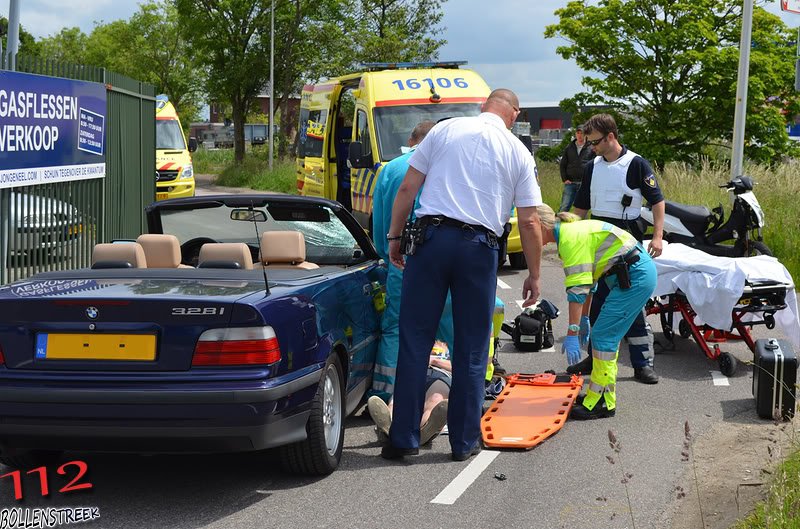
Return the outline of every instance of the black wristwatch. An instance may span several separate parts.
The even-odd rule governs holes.
[[[390,236],[388,233],[386,237],[387,241],[401,240],[399,239],[403,238],[399,235],[397,236]]]

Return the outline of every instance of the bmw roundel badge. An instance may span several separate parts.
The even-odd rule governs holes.
[[[93,320],[98,318],[99,314],[99,310],[95,307],[91,306],[86,309],[86,314],[88,318]]]

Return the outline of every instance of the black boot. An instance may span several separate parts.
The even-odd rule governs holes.
[[[645,384],[656,384],[659,382],[659,378],[652,367],[648,366],[646,366],[639,368],[634,368],[634,375],[635,379]]]
[[[566,372],[569,374],[576,374],[581,375],[590,374],[592,371],[593,360],[592,356],[587,356],[585,359],[577,363],[578,364],[571,365],[566,368]]]
[[[571,411],[570,418],[577,420],[590,420],[611,417],[615,416],[616,409],[608,409],[603,398],[602,398],[597,403],[592,410],[589,410],[581,404],[574,405]]]

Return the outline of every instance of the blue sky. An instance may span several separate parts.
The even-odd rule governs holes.
[[[555,51],[560,39],[543,39],[544,27],[557,21],[553,12],[566,4],[567,0],[494,0],[487,9],[487,0],[449,0],[443,4],[446,46],[439,52],[442,60],[467,60],[470,67],[478,71],[492,88],[505,87],[514,90],[519,96],[522,105],[554,104],[580,90],[580,78],[585,74],[571,61],[562,60]],[[126,0],[19,0],[22,25],[37,38],[54,34],[64,27],[78,26],[85,32],[91,31],[96,21],[108,22],[122,18],[129,18],[138,8],[138,2]],[[786,13],[782,16],[787,25],[800,26],[800,15]],[[765,4],[768,10],[780,14],[779,4],[776,0]],[[9,0],[0,0],[0,13],[7,17]],[[764,0],[757,0],[759,4],[764,4]]]

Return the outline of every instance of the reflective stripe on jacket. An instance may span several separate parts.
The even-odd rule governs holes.
[[[558,234],[558,252],[563,264],[566,277],[564,282],[567,288],[583,285],[593,285],[616,261],[618,257],[623,257],[636,247],[637,241],[631,234],[609,223],[595,220],[583,220],[569,223],[561,222],[557,224]]]

